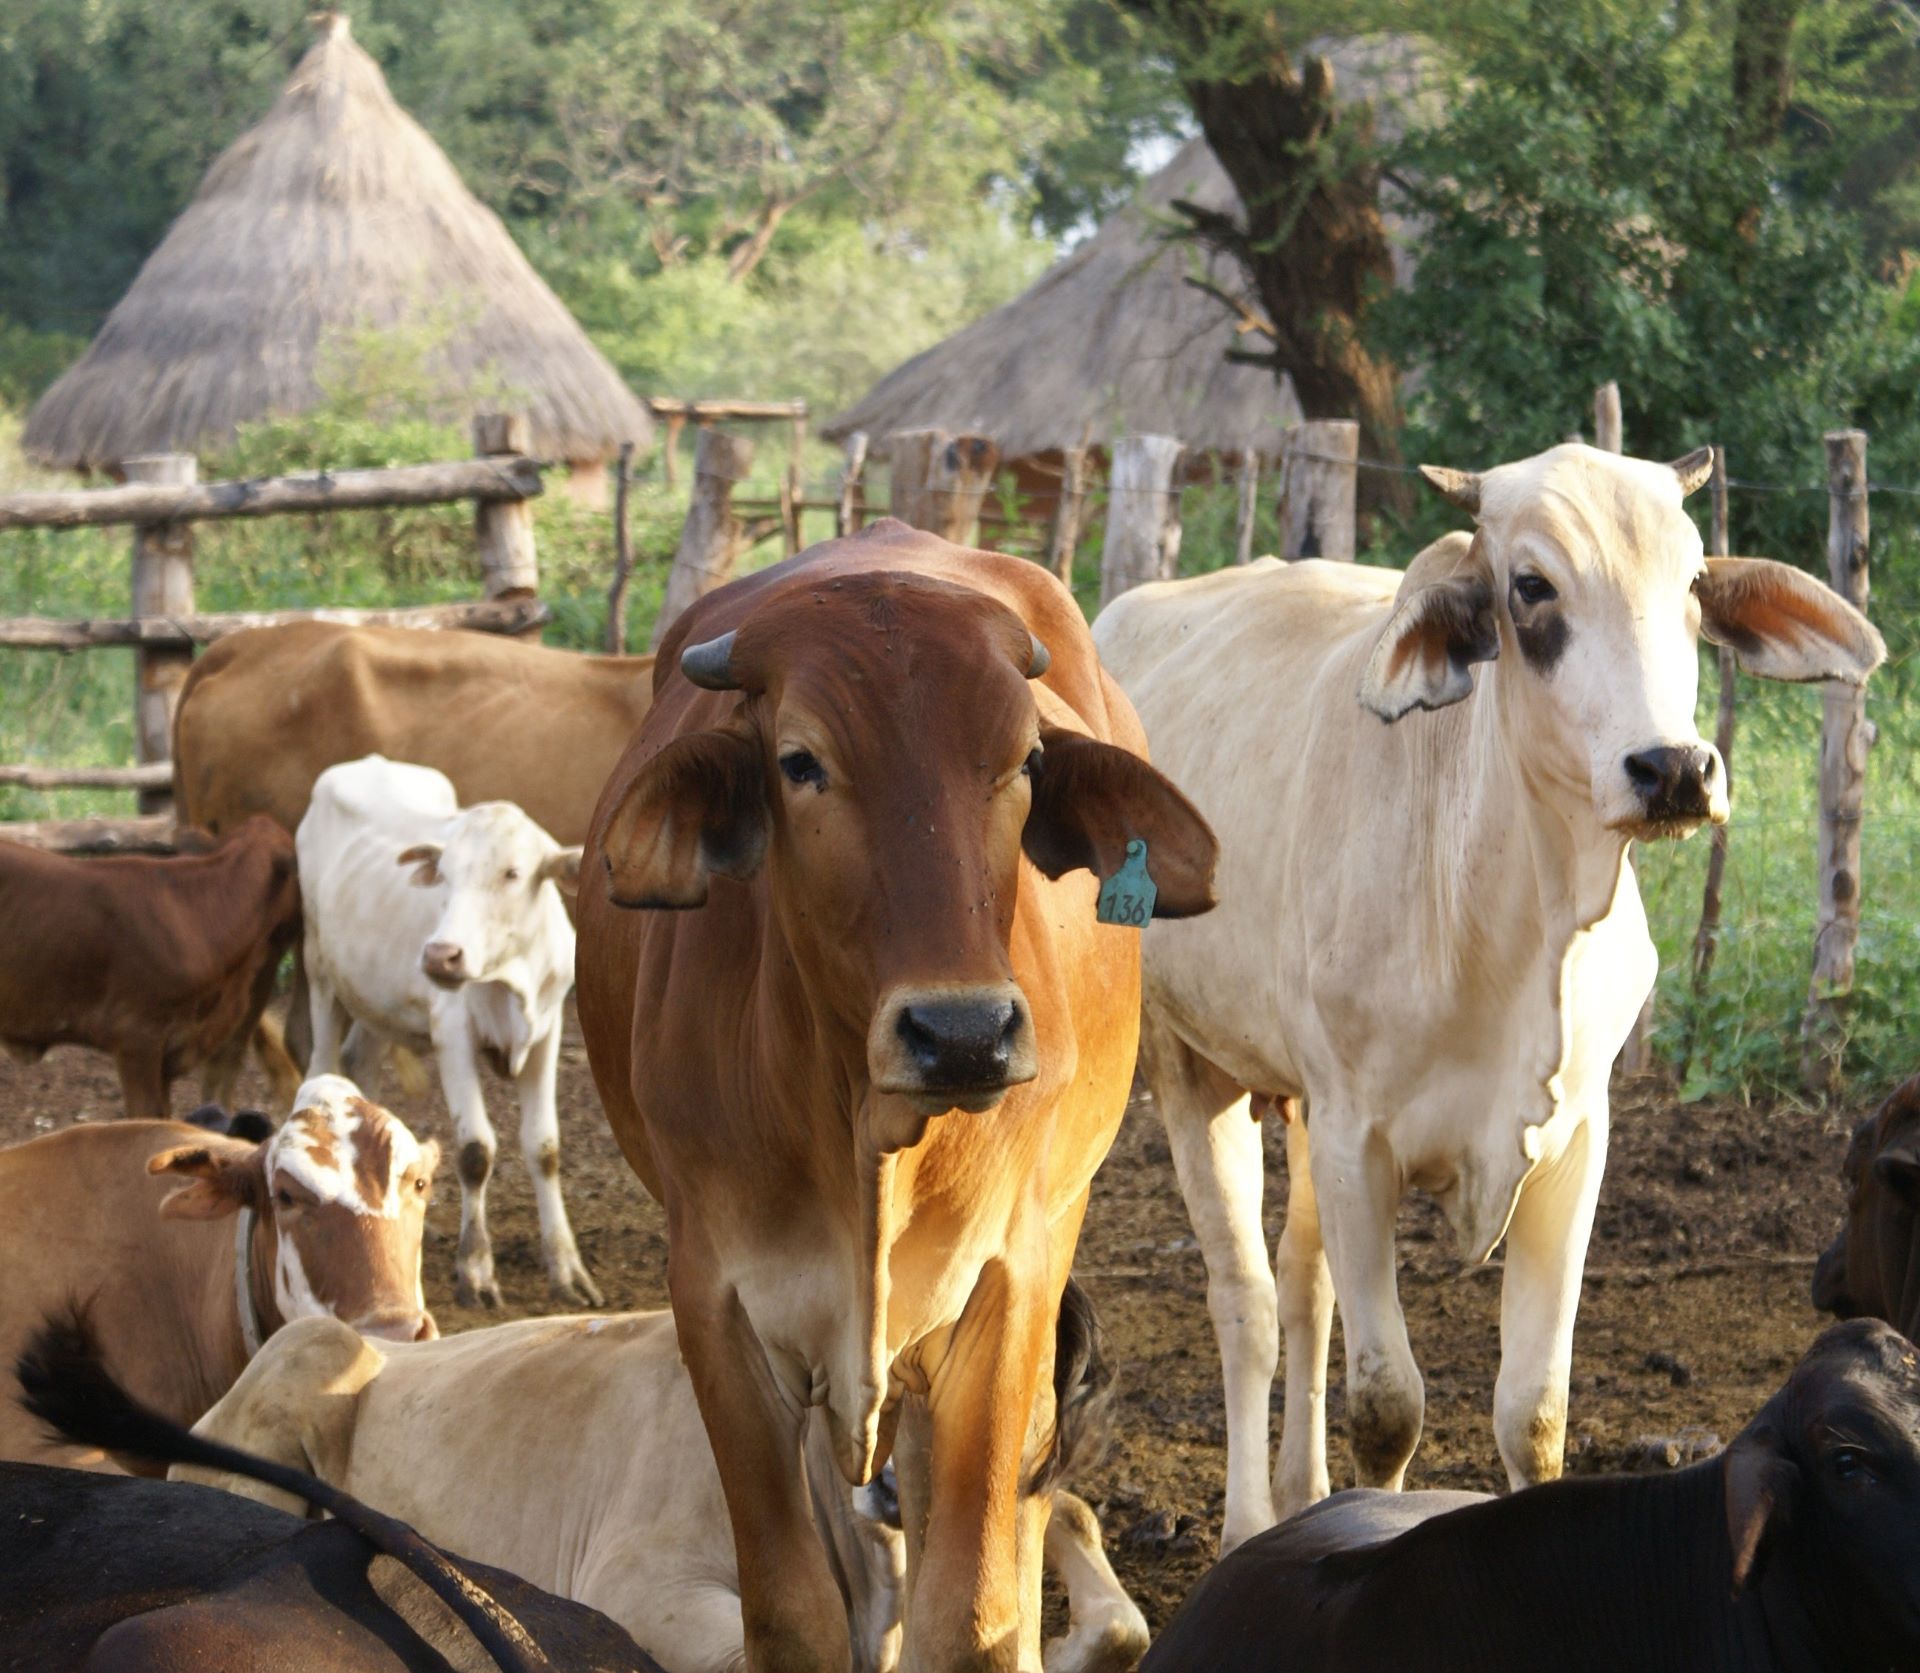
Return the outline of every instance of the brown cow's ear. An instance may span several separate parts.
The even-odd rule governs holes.
[[[1033,774],[1032,803],[1023,834],[1023,848],[1036,867],[1051,878],[1081,867],[1104,879],[1120,870],[1129,840],[1142,839],[1147,843],[1147,869],[1157,889],[1155,917],[1176,918],[1204,913],[1215,904],[1213,881],[1219,846],[1207,822],[1179,790],[1147,762],[1128,751],[1066,730],[1043,728],[1041,759]]]
[[[1866,617],[1828,586],[1789,565],[1765,559],[1712,558],[1694,588],[1701,604],[1703,636],[1731,648],[1742,670],[1763,677],[1792,683],[1837,679],[1861,685],[1886,656],[1885,642]]]
[[[712,872],[745,881],[756,872],[767,846],[769,824],[760,747],[749,734],[711,729],[681,737],[666,746],[637,775],[614,808],[602,844],[610,901],[625,908],[690,908],[705,904]]]
[[[187,1176],[190,1182],[166,1196],[159,1205],[162,1218],[209,1220],[231,1215],[244,1207],[262,1208],[266,1197],[265,1154],[263,1146],[235,1145],[231,1147],[187,1146],[158,1153],[149,1159],[146,1170],[153,1175],[168,1173]]]
[[[1472,664],[1498,659],[1499,639],[1491,577],[1479,541],[1454,532],[1425,549],[1413,560],[1363,676],[1359,696],[1362,704],[1390,724],[1414,709],[1437,709],[1465,699],[1473,690]]]
[[[417,867],[410,881],[416,886],[433,886],[441,881],[441,874],[438,868],[438,862],[443,851],[442,845],[434,843],[420,843],[405,850],[396,857],[396,863],[402,866],[413,865]]]
[[[1920,1209],[1920,1137],[1908,1136],[1889,1144],[1876,1155],[1873,1162],[1873,1175],[1886,1185],[1909,1208]]]
[[[1782,1452],[1779,1434],[1770,1423],[1757,1422],[1737,1436],[1724,1455],[1724,1500],[1733,1563],[1732,1584],[1736,1596],[1756,1573],[1768,1532],[1790,1514],[1792,1498],[1798,1483],[1798,1469]]]

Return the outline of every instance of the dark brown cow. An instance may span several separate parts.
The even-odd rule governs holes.
[[[305,814],[316,778],[331,766],[373,755],[437,769],[451,779],[462,807],[490,801],[514,802],[564,847],[582,843],[597,797],[651,702],[653,658],[588,656],[494,635],[302,622],[234,634],[217,641],[195,663],[183,687],[173,737],[174,801],[181,820],[220,834],[254,814],[267,814],[293,834]],[[280,1045],[275,1030],[258,1026],[269,994],[262,992],[245,1025],[211,1066],[203,1096],[229,1104],[249,1037],[269,1062]],[[288,1034],[299,1062],[307,1062],[308,1021],[297,947]]]
[[[1920,1329],[1920,1074],[1906,1081],[1855,1129],[1842,1166],[1849,1199],[1843,1227],[1816,1265],[1812,1289],[1813,1305],[1844,1319],[1867,1315],[1887,1321],[1912,1339]]]
[[[78,1443],[140,1457],[156,1468],[184,1462],[264,1480],[335,1519],[321,1524],[189,1484],[116,1480],[32,1465],[0,1464],[0,1668],[40,1673],[292,1673],[662,1673],[622,1630],[595,1611],[433,1546],[409,1526],[304,1473],[193,1435],[129,1399],[103,1370],[83,1324],[67,1315],[41,1330],[15,1367],[28,1410]]]
[[[1144,1661],[1141,1673],[1539,1673],[1893,1673],[1920,1667],[1920,1349],[1878,1321],[1832,1326],[1724,1454],[1672,1475],[1569,1478],[1475,1504],[1463,1493],[1358,1491],[1339,1495],[1247,1541],[1204,1575]]]
[[[1141,843],[1163,917],[1207,910],[1216,844],[1192,806],[1150,766],[1132,709],[1102,672],[1074,599],[1039,565],[955,547],[890,520],[705,596],[676,623],[663,644],[654,707],[603,795],[583,862],[577,992],[596,1082],[625,1153],[669,1216],[670,1291],[680,1341],[721,1476],[736,1545],[749,1666],[760,1672],[848,1667],[845,1613],[817,1537],[800,1457],[806,1407],[822,1406],[836,1464],[857,1483],[894,1457],[908,1547],[904,1666],[917,1670],[1038,1668],[1044,1494],[1035,1491],[1052,1438],[1054,1322],[1090,1187],[1123,1114],[1138,1040],[1137,932],[1095,921],[1098,885]]]
[[[81,859],[0,843],[0,1041],[31,1060],[58,1044],[84,1044],[114,1057],[127,1116],[165,1118],[172,1080],[212,1058],[265,1004],[281,956],[296,936],[300,921],[292,839],[270,819],[242,822],[211,852],[162,857],[124,856]],[[276,1091],[283,1107],[298,1077],[283,1059]]]
[[[340,1077],[321,1077],[300,1088],[295,1115],[264,1144],[245,1143],[172,1122],[86,1123],[0,1150],[0,1222],[8,1242],[0,1268],[0,1367],[8,1366],[43,1318],[75,1301],[83,1302],[114,1374],[147,1404],[180,1423],[193,1423],[230,1388],[260,1344],[288,1318],[328,1313],[373,1336],[410,1341],[436,1334],[419,1288],[421,1236],[438,1146],[419,1143],[399,1119],[362,1098]],[[0,1385],[0,1458],[100,1465],[101,1459],[52,1450]]]

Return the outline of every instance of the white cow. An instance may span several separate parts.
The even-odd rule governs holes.
[[[601,1297],[579,1256],[560,1189],[556,1079],[564,1000],[573,983],[575,936],[558,887],[576,882],[581,849],[560,846],[513,803],[486,802],[461,810],[451,782],[438,771],[373,755],[322,772],[296,835],[316,1073],[339,1066],[348,1019],[385,1040],[434,1053],[456,1131],[463,1215],[457,1259],[457,1298],[465,1305],[500,1303],[485,1213],[485,1190],[497,1147],[479,1076],[482,1059],[513,1082],[520,1106],[520,1147],[534,1187],[549,1277],[558,1298],[598,1303]]]
[[[734,1673],[746,1665],[735,1551],[724,1495],[669,1312],[519,1321],[393,1351],[329,1319],[285,1327],[196,1427],[199,1432],[309,1471],[409,1523],[435,1542],[607,1613],[673,1673]],[[817,1414],[806,1430],[806,1462],[815,1521],[848,1607],[856,1673],[889,1673],[899,1664],[905,1559],[903,1536],[877,1519],[876,1488],[847,1489]],[[1045,1646],[1045,1673],[1125,1673],[1146,1649],[1146,1623],[1109,1568],[1092,1510],[1071,1494],[1055,1491],[1044,1556],[1068,1589],[1070,1634]],[[177,1467],[173,1473],[298,1511],[300,1503],[253,1480]]]
[[[1731,645],[1746,670],[1777,679],[1863,681],[1885,652],[1867,621],[1826,587],[1781,563],[1707,558],[1681,499],[1709,473],[1706,450],[1669,467],[1570,445],[1478,476],[1429,469],[1429,479],[1479,523],[1424,550],[1405,574],[1325,562],[1255,565],[1128,592],[1095,623],[1100,654],[1142,716],[1158,765],[1193,798],[1220,837],[1219,912],[1145,931],[1142,1054],[1209,1272],[1209,1304],[1222,1352],[1230,1446],[1224,1548],[1293,1510],[1327,1493],[1324,1397],[1331,1299],[1342,1308],[1352,1449],[1361,1485],[1400,1486],[1423,1424],[1423,1391],[1396,1294],[1394,1211],[1409,1186],[1435,1196],[1472,1262],[1507,1240],[1494,1430],[1513,1485],[1561,1471],[1574,1314],[1608,1138],[1608,1073],[1658,969],[1630,861],[1631,844],[1727,817],[1723,764],[1696,732],[1697,634]],[[1276,1290],[1261,1234],[1262,1144],[1246,1091],[1304,1099],[1308,1116],[1288,1127],[1289,1201]],[[1277,1483],[1268,1481],[1267,1413],[1282,1321],[1288,1353],[1284,1434]]]

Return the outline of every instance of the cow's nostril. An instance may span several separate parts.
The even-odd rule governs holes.
[[[1623,764],[1629,779],[1637,791],[1644,795],[1657,794],[1664,782],[1662,766],[1655,758],[1656,751],[1642,754],[1629,755]]]

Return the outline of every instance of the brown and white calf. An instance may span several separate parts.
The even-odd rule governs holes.
[[[372,1336],[408,1342],[437,1334],[420,1289],[420,1238],[438,1152],[339,1076],[311,1079],[297,1092],[295,1113],[268,1141],[255,1145],[168,1121],[79,1125],[0,1151],[0,1227],[6,1228],[7,1258],[0,1262],[0,1366],[9,1366],[44,1319],[81,1304],[113,1375],[140,1400],[178,1422],[191,1423],[227,1391],[264,1340],[292,1318],[329,1314]],[[103,1456],[49,1443],[12,1398],[0,1398],[0,1458],[106,1467]]]
[[[79,1044],[110,1054],[119,1073],[126,1116],[164,1119],[172,1080],[210,1060],[268,996],[281,955],[297,935],[300,909],[292,840],[272,820],[253,817],[207,853],[79,859],[0,842],[0,1042],[32,1061],[54,1045]],[[282,1052],[275,1091],[283,1109],[298,1080]]]

